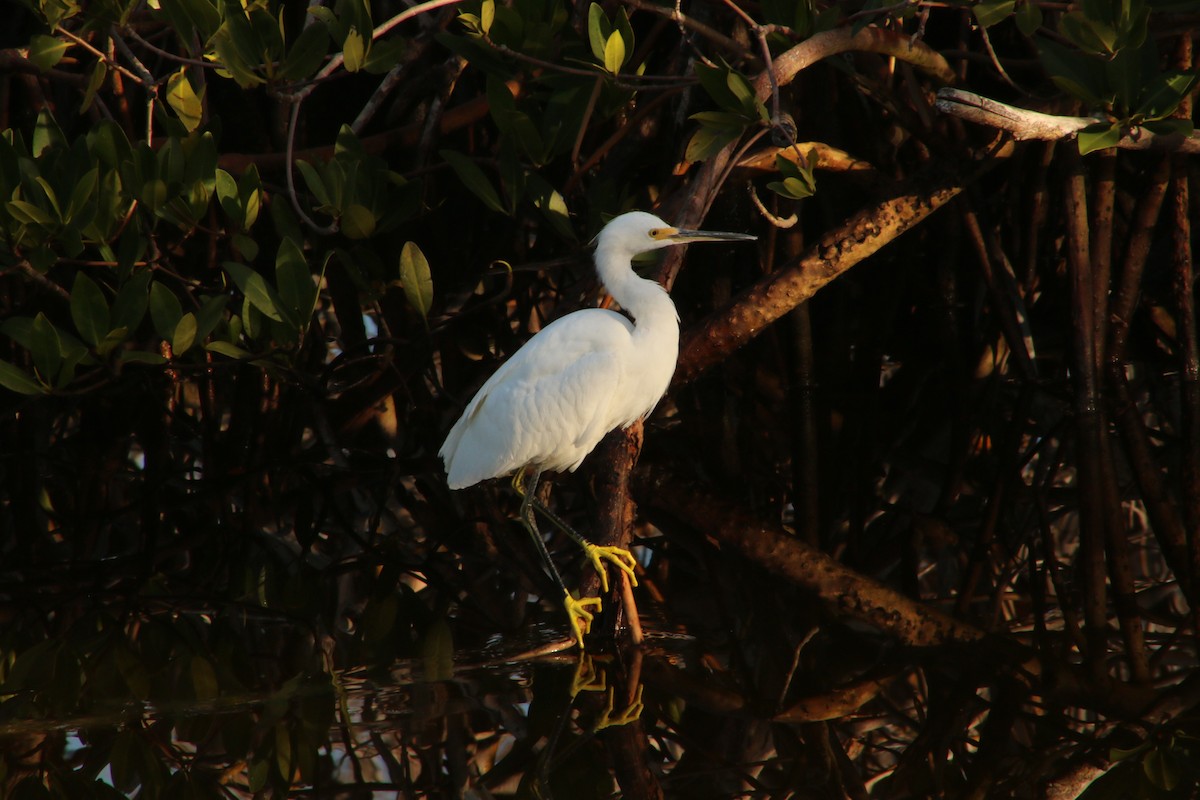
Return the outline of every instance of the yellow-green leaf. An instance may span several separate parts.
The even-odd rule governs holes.
[[[343,44],[344,65],[347,71],[353,73],[361,69],[365,60],[366,52],[366,47],[363,36],[352,26]]]
[[[480,18],[480,28],[484,34],[488,33],[493,23],[495,16],[495,4],[494,0],[484,0],[481,7]]]
[[[433,284],[430,268],[427,260],[420,248],[413,242],[409,241],[403,246],[400,258],[400,278],[403,290],[409,302],[422,316],[426,317],[432,305],[433,295]]]
[[[98,91],[103,84],[107,74],[107,67],[103,61],[97,61],[93,69],[89,78],[89,82],[81,105],[81,111],[87,111],[90,107]]]
[[[172,336],[172,349],[176,356],[181,355],[191,348],[195,341],[197,330],[197,319],[193,312],[184,313],[176,326]]]
[[[44,72],[57,65],[67,50],[71,47],[72,43],[55,37],[40,34],[31,37],[28,58],[38,69]]]
[[[605,46],[604,55],[604,63],[605,69],[614,74],[617,74],[624,63],[626,58],[626,52],[625,43],[620,31],[614,30],[609,36]]]
[[[202,91],[200,97],[196,94],[186,74],[186,67],[182,67],[169,78],[167,84],[167,101],[189,132],[194,130],[200,125],[202,118]]]
[[[348,238],[357,240],[368,238],[374,231],[376,224],[376,218],[373,212],[359,204],[351,203],[341,214],[341,230]]]

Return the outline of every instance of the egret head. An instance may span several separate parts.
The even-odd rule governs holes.
[[[731,241],[754,240],[755,236],[746,234],[692,230],[679,228],[670,225],[655,215],[644,212],[637,211],[626,213],[612,219],[601,231],[595,241],[598,250],[617,251],[633,255],[673,245],[707,241]]]

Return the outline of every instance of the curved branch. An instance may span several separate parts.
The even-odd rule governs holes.
[[[911,64],[918,69],[947,84],[953,83],[957,77],[946,59],[922,42],[914,42],[908,35],[895,31],[874,27],[866,27],[855,32],[850,28],[838,28],[816,34],[777,57],[774,62],[774,77],[780,86],[790,83],[800,71],[825,58],[850,51],[871,52],[891,56]],[[763,100],[770,94],[770,77],[764,73],[755,78],[754,86],[757,96]]]

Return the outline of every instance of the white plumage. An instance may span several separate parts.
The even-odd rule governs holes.
[[[629,425],[650,413],[666,390],[673,374],[678,354],[679,329],[676,309],[668,294],[658,283],[638,277],[632,270],[631,258],[639,253],[687,242],[754,239],[749,235],[677,229],[647,212],[630,212],[613,219],[598,235],[595,258],[598,274],[606,289],[634,321],[609,310],[587,309],[571,313],[540,330],[484,383],[453,427],[439,453],[444,462],[450,488],[459,489],[530,466],[534,470],[574,471],[610,430]]]

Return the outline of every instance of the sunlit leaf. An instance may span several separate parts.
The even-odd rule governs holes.
[[[588,22],[589,43],[593,54],[600,62],[604,60],[608,40],[611,33],[611,27],[603,10],[597,3],[593,2],[589,5]]]
[[[364,39],[357,29],[352,27],[347,35],[343,45],[344,66],[347,71],[353,73],[359,71],[363,66],[366,53]]]
[[[413,241],[405,242],[401,252],[399,268],[401,284],[406,297],[411,305],[425,318],[432,306],[433,296],[433,285],[431,271],[427,260],[420,248]]]
[[[198,96],[195,92],[187,75],[187,67],[181,67],[178,71],[171,75],[167,83],[167,101],[189,132],[198,128],[202,121],[203,109],[202,102],[203,92]]]
[[[1098,123],[1087,127],[1079,131],[1077,135],[1079,151],[1082,156],[1097,150],[1115,146],[1119,142],[1122,133],[1121,126],[1117,124]]]
[[[615,75],[619,72],[625,61],[626,55],[625,43],[619,31],[613,31],[608,38],[605,47],[603,61],[606,70]]]

